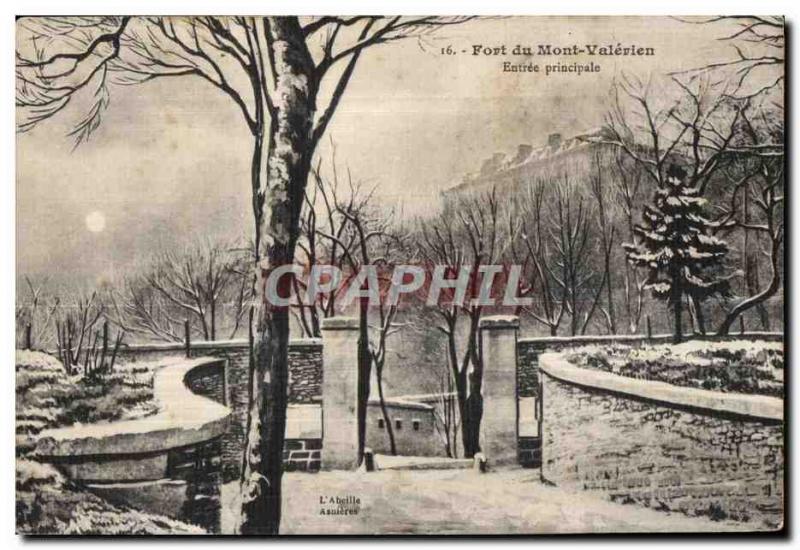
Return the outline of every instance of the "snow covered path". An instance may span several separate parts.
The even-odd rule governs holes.
[[[154,396],[159,408],[156,414],[135,419],[75,425],[43,431],[40,435],[35,452],[40,455],[49,456],[136,454],[161,451],[209,440],[224,433],[231,413],[227,407],[203,396],[193,393],[186,385],[186,376],[193,369],[221,360],[214,357],[202,357],[193,359],[175,358],[164,360],[154,375]]]
[[[289,473],[284,476],[284,504],[282,534],[428,534],[435,535],[458,534],[510,534],[601,533],[743,531],[759,529],[757,525],[714,521],[703,518],[690,518],[680,514],[661,512],[634,505],[614,504],[588,492],[572,493],[540,483],[538,470],[515,469],[484,474],[468,470],[351,472]],[[222,503],[223,507],[222,532],[230,534],[237,509],[238,482],[223,486]],[[358,514],[325,514],[321,512],[338,509],[329,500],[337,498],[349,503],[358,498]]]

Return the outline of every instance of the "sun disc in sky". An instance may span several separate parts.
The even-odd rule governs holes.
[[[105,227],[106,223],[106,219],[103,213],[97,211],[93,211],[86,216],[85,220],[86,226],[89,231],[93,233],[98,233],[103,231]]]

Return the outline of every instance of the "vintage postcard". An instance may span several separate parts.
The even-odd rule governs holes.
[[[784,17],[166,16],[19,16],[16,22],[16,531],[25,535],[488,535],[785,532],[785,78]]]

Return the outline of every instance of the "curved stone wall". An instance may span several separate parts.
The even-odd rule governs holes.
[[[558,352],[579,346],[594,344],[602,345],[615,344],[623,344],[635,346],[657,343],[669,343],[672,339],[672,335],[663,334],[649,336],[640,333],[639,335],[604,335],[561,337],[535,337],[519,338],[517,342],[517,387],[519,418],[519,431],[518,449],[519,463],[525,467],[539,467],[541,462],[540,443],[540,427],[541,412],[539,402],[540,391],[539,368],[538,357],[549,352]],[[694,335],[692,339],[741,340],[783,341],[783,333],[771,332],[747,332],[723,337]]]
[[[548,352],[556,352],[578,346],[594,344],[604,345],[613,344],[625,344],[635,346],[644,344],[667,343],[672,341],[672,335],[654,335],[650,337],[639,335],[604,335],[560,337],[539,337],[519,338],[517,345],[518,360],[517,373],[518,392],[520,397],[531,397],[538,396],[538,356]],[[732,340],[736,339],[774,341],[783,341],[784,333],[770,332],[748,332],[743,334],[733,334],[724,337],[712,336],[717,340]],[[692,339],[704,339],[703,336],[694,335]]]
[[[42,460],[53,463],[70,478],[81,483],[110,501],[197,524],[213,532],[219,531],[219,489],[221,481],[221,440],[229,425],[230,411],[224,404],[225,358],[170,359],[156,373],[154,379],[154,395],[159,404],[159,413],[141,418],[48,430],[41,433],[33,455]]]
[[[783,477],[784,449],[783,401],[777,398],[724,393],[678,387],[658,382],[632,379],[570,365],[561,354],[547,353],[538,357],[542,396],[542,478],[559,486],[601,492],[613,500],[720,519],[729,518],[752,521],[771,528],[779,528],[783,520]]]
[[[42,431],[34,452],[38,456],[58,457],[63,456],[76,457],[98,455],[115,455],[157,453],[173,448],[194,444],[216,438],[225,432],[230,412],[224,405],[192,392],[187,385],[187,380],[192,379],[192,372],[201,373],[210,367],[216,369],[220,377],[224,377],[224,360],[208,357],[190,360],[169,360],[154,375],[154,393],[159,409],[158,414],[135,419],[73,426]]]

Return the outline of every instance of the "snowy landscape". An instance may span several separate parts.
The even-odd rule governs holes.
[[[16,22],[17,204],[16,328],[16,517],[18,534],[420,535],[780,532],[784,530],[785,294],[784,20],[780,17],[465,17],[36,16]],[[608,35],[627,45],[592,54]],[[505,63],[542,68],[506,72]],[[542,44],[523,48],[535,34]]]

